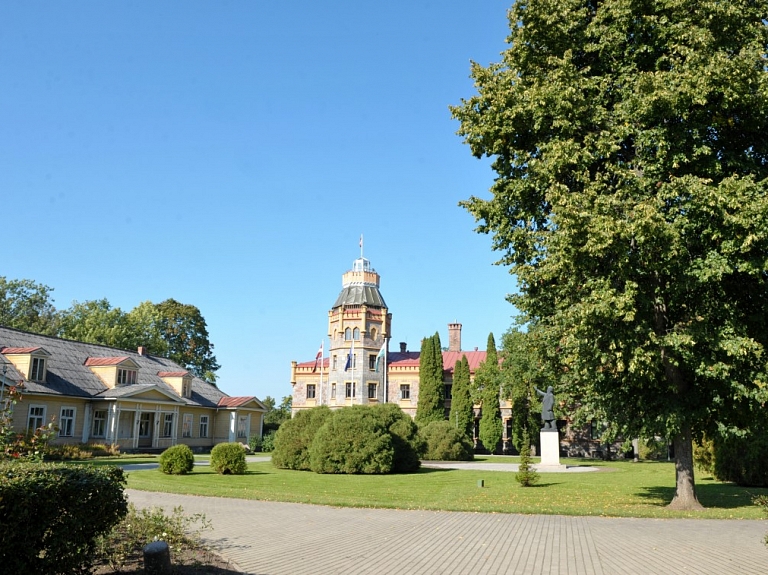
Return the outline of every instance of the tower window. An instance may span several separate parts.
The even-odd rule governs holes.
[[[308,384],[306,390],[306,395],[307,399],[315,399],[316,395],[316,388],[315,384]]]
[[[336,384],[335,382],[331,384],[331,398],[334,399],[336,398]]]
[[[371,339],[375,341],[377,337],[378,333],[375,327],[370,329]]]
[[[337,370],[337,356],[335,355],[333,355],[332,364],[332,368],[333,370]]]
[[[353,382],[346,382],[345,398],[350,399],[355,397],[355,386]]]
[[[351,328],[347,327],[345,330],[344,334],[344,338],[347,342],[348,341],[352,339],[352,335]]]
[[[370,372],[375,370],[376,360],[377,355],[375,354],[369,354],[369,368]]]
[[[353,331],[353,338],[355,341],[359,341],[360,339],[360,332],[359,328],[355,327]]]
[[[377,383],[369,383],[368,386],[368,399],[377,399]]]

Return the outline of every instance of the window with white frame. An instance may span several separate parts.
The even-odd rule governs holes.
[[[92,435],[95,437],[105,437],[106,426],[107,418],[107,410],[96,410],[93,412],[93,416]]]
[[[187,381],[183,381],[182,384],[182,397],[189,398],[191,397],[191,382]]]
[[[164,413],[163,416],[163,428],[162,437],[172,437],[173,433],[174,417],[174,413]]]
[[[202,439],[208,437],[209,415],[201,415],[199,419],[199,435]]]
[[[316,385],[314,384],[308,384],[306,388],[306,398],[309,399],[315,399],[316,395]]]
[[[30,371],[30,380],[35,381],[41,382],[45,381],[45,358],[33,357],[32,359]]]
[[[46,410],[45,406],[39,405],[30,405],[28,415],[28,420],[27,431],[33,431],[43,426],[44,424]]]
[[[241,415],[238,417],[237,430],[237,438],[242,439],[247,438],[247,427],[249,416],[245,415]]]
[[[192,438],[192,433],[193,415],[190,413],[183,414],[182,429],[182,437],[187,438]]]
[[[400,399],[403,400],[409,400],[410,398],[410,384],[401,384],[400,387]]]
[[[74,433],[75,415],[76,411],[74,407],[62,407],[60,412],[59,429],[59,437],[72,437]]]
[[[117,385],[124,385],[135,384],[137,380],[137,371],[135,370],[118,368],[117,373]]]

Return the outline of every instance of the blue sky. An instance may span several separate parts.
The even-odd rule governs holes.
[[[396,0],[384,3],[341,1],[15,2],[0,3],[0,176],[2,249],[0,276],[31,279],[52,287],[56,307],[103,297],[126,312],[142,301],[172,298],[198,306],[207,322],[216,357],[221,364],[219,386],[230,395],[289,396],[290,360],[311,361],[327,331],[327,313],[341,289],[341,276],[359,255],[358,240],[363,233],[365,255],[381,276],[381,291],[393,316],[392,350],[403,340],[415,351],[422,337],[438,332],[446,345],[448,322],[463,323],[463,349],[484,348],[489,331],[499,340],[515,312],[504,297],[516,288],[513,276],[495,262],[489,237],[474,233],[474,220],[456,204],[472,195],[486,197],[494,176],[487,160],[475,160],[459,137],[447,107],[475,93],[469,75],[471,59],[484,65],[497,61],[506,43],[508,2],[493,0],[427,2]]]

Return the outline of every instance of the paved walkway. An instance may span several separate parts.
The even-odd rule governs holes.
[[[762,541],[768,529],[767,521],[669,520],[549,516],[345,508],[157,493],[128,490],[129,500],[140,507],[159,506],[169,510],[180,504],[186,513],[204,513],[215,529],[203,533],[204,539],[245,573],[262,575],[389,574],[555,574],[701,574],[768,573],[768,549]]]

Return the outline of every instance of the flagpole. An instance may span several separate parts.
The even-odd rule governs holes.
[[[323,350],[324,346],[324,338],[321,344],[321,352],[320,363],[321,367],[320,374],[320,383],[319,387],[320,391],[320,405],[322,405],[322,395],[323,379],[324,357],[323,358],[324,352]]]
[[[388,347],[386,337],[383,345],[385,345],[384,354],[384,403],[388,403],[388,374],[387,359]]]

